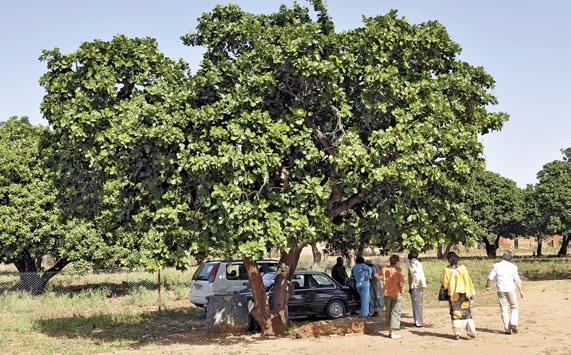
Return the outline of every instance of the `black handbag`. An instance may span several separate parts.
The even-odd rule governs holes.
[[[438,295],[438,300],[441,301],[445,301],[449,300],[449,296],[447,290],[447,288],[446,290],[442,284],[441,286]]]
[[[349,286],[351,288],[356,288],[356,282],[355,278],[351,275],[351,277],[347,279],[347,286]]]

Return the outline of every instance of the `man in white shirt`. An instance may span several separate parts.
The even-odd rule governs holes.
[[[505,334],[510,334],[518,332],[517,326],[518,322],[518,301],[516,293],[516,287],[519,291],[521,298],[524,297],[522,286],[522,282],[519,275],[517,266],[511,262],[514,254],[509,250],[503,253],[502,261],[495,263],[487,279],[486,288],[486,292],[490,293],[490,283],[496,278],[496,288],[500,306],[501,316],[504,326]],[[508,313],[511,309],[511,315]]]
[[[414,321],[416,327],[423,327],[423,298],[424,290],[426,287],[426,281],[422,263],[417,259],[418,253],[414,252],[410,252],[408,256],[409,262],[408,271],[409,291],[411,299]]]

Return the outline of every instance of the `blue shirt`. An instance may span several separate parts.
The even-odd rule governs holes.
[[[357,264],[352,268],[352,272],[355,279],[357,283],[367,281],[367,283],[370,279],[372,275],[372,271],[370,267],[363,263],[359,264]]]

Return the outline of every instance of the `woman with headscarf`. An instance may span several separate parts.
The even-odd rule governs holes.
[[[380,270],[380,267],[372,262],[372,260],[366,260],[365,263],[367,265],[371,268],[372,272],[372,276],[370,280],[371,285],[370,286],[369,317],[375,317],[379,316],[379,310],[384,309],[384,298],[382,294],[381,276],[376,273]]]
[[[363,257],[360,256],[356,258],[356,265],[353,266],[352,271],[352,275],[356,282],[356,287],[358,292],[360,296],[361,304],[361,311],[360,315],[366,317],[369,315],[370,284],[370,279],[372,275],[372,271],[370,267],[366,265]]]
[[[476,328],[471,313],[471,305],[476,292],[466,266],[459,264],[459,258],[457,254],[453,252],[448,252],[447,257],[449,264],[442,272],[441,281],[444,288],[446,288],[449,296],[449,303],[452,326],[455,340],[459,340],[463,330],[465,327],[467,336],[474,338],[476,337]]]

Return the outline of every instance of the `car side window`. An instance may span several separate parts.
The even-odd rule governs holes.
[[[314,274],[316,275],[311,275],[310,280],[311,287],[320,288],[322,288],[333,287],[333,283],[330,279],[323,275],[319,274]]]
[[[263,274],[271,272],[276,272],[277,270],[277,264],[269,263],[260,263],[259,266],[259,270],[261,274]]]
[[[304,275],[294,275],[291,282],[295,289],[302,289],[306,288],[305,283]]]
[[[226,278],[229,280],[237,280],[242,279],[243,271],[242,272],[243,268],[242,265],[236,264],[228,264],[226,268]]]

